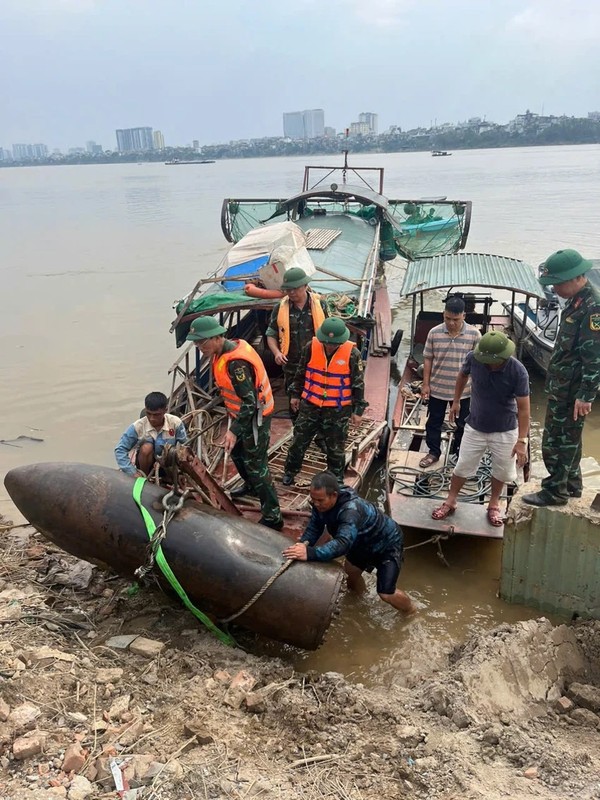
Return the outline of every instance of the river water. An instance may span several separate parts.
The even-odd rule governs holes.
[[[15,466],[37,461],[82,461],[113,466],[112,448],[124,428],[137,416],[148,390],[169,390],[167,371],[177,354],[168,329],[174,315],[172,305],[202,277],[213,271],[227,248],[219,223],[222,197],[284,197],[300,189],[304,158],[228,161],[208,165],[171,167],[161,164],[12,168],[0,170],[0,277],[3,295],[0,327],[0,439],[14,444],[0,444],[0,475]],[[386,167],[385,194],[397,197],[441,196],[473,200],[473,217],[467,250],[517,257],[536,265],[559,247],[575,247],[588,257],[599,257],[596,212],[600,205],[600,145],[459,151],[449,158],[432,159],[429,153],[366,155],[351,160],[356,165]],[[299,667],[337,670],[360,679],[392,682],[416,679],[424,658],[430,662],[447,641],[460,641],[475,627],[536,616],[533,610],[507,605],[496,598],[500,559],[500,543],[464,538],[445,545],[449,570],[429,547],[415,550],[407,557],[400,583],[423,604],[418,618],[405,622],[371,593],[366,599],[346,597],[326,643],[316,654],[281,653]],[[595,408],[585,426],[584,454],[600,458],[600,412]],[[406,309],[398,297],[401,271],[393,262],[389,270],[397,322],[406,328]],[[533,417],[538,429],[545,405],[541,380],[533,376]],[[0,491],[0,512],[9,508],[3,485]],[[333,159],[316,157],[310,163],[331,163]]]

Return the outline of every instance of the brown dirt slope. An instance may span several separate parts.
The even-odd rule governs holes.
[[[198,627],[184,610],[156,590],[145,589],[130,597],[127,582],[103,573],[56,550],[29,528],[3,533],[0,543],[0,800],[115,798],[122,779],[125,800],[182,800],[189,798],[414,798],[467,800],[505,798],[600,798],[600,695],[599,682],[600,622],[554,627],[546,620],[531,621],[480,633],[447,655],[446,668],[413,688],[373,689],[347,683],[339,674],[297,674],[281,660],[264,658],[222,645]]]

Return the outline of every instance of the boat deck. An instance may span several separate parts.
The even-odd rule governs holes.
[[[391,516],[403,527],[434,533],[464,534],[488,538],[503,538],[504,526],[496,527],[489,524],[486,516],[487,498],[469,499],[469,495],[477,494],[479,488],[477,480],[467,482],[462,490],[457,511],[445,520],[439,521],[432,519],[431,512],[441,504],[447,495],[453,464],[449,454],[453,444],[454,430],[447,420],[442,431],[442,455],[439,461],[425,470],[420,467],[419,462],[428,452],[425,440],[425,427],[427,416],[427,408],[422,402],[419,394],[414,393],[409,389],[411,379],[415,380],[418,376],[407,367],[401,391],[404,402],[397,403],[393,423],[396,432],[388,451],[388,472],[390,479],[390,489],[388,499]]]
[[[488,538],[503,538],[504,526],[494,527],[488,523],[486,515],[486,504],[478,501],[460,501],[455,514],[440,522],[431,517],[432,511],[440,505],[447,494],[447,483],[452,466],[447,457],[448,448],[453,437],[452,431],[445,431],[442,440],[443,454],[439,462],[426,469],[419,468],[419,462],[426,454],[424,416],[422,427],[414,426],[409,437],[396,435],[389,452],[388,471],[394,478],[393,486],[388,496],[390,514],[402,527],[434,533],[463,534]],[[411,449],[416,439],[420,439],[421,445],[420,450]],[[423,496],[421,487],[433,496]]]
[[[311,279],[311,288],[320,293],[327,294],[334,292],[355,295],[360,291],[361,283],[373,268],[374,263],[373,252],[378,239],[377,228],[366,224],[364,219],[341,213],[306,217],[294,221],[309,237],[308,249],[317,271]],[[311,231],[324,231],[339,232],[323,249],[313,249],[310,245]],[[329,275],[319,271],[320,267],[344,276],[351,280],[337,280]],[[313,241],[318,241],[313,234]]]
[[[306,453],[301,470],[295,477],[295,483],[290,486],[285,486],[281,483],[288,451],[292,438],[292,430],[290,420],[276,419],[272,422],[271,443],[269,454],[269,466],[283,512],[288,511],[310,510],[309,486],[314,475],[327,469],[326,455],[313,442]],[[381,431],[381,425],[374,420],[363,418],[358,426],[350,425],[345,451],[346,455],[346,485],[357,487],[360,483],[362,471],[360,461],[366,458],[371,459],[377,446],[376,434]],[[257,498],[246,496],[235,501],[246,517],[246,512],[253,509],[260,513],[260,505]],[[233,467],[229,476],[222,486],[227,491],[238,488],[243,481]]]

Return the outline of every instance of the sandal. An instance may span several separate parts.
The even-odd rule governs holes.
[[[489,506],[487,509],[487,519],[489,524],[495,527],[501,527],[504,523],[504,516],[501,510],[498,506]]]
[[[440,460],[439,456],[435,456],[430,453],[422,458],[419,463],[419,468],[424,469],[436,463]]]
[[[431,515],[434,520],[441,521],[454,514],[456,510],[456,506],[450,506],[445,502],[433,511]]]

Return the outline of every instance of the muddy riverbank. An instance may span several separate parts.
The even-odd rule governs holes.
[[[298,672],[285,661],[226,647],[204,632],[180,606],[151,587],[132,594],[128,583],[60,552],[29,527],[3,532],[0,547],[0,799],[117,798],[118,780],[123,776],[126,800],[183,800],[187,798],[442,798],[600,798],[600,622],[555,626],[543,619],[504,624],[470,637],[461,647],[450,647],[435,658],[437,668],[404,686],[369,687],[348,681],[338,673]],[[254,642],[241,636],[238,640],[251,651]]]

